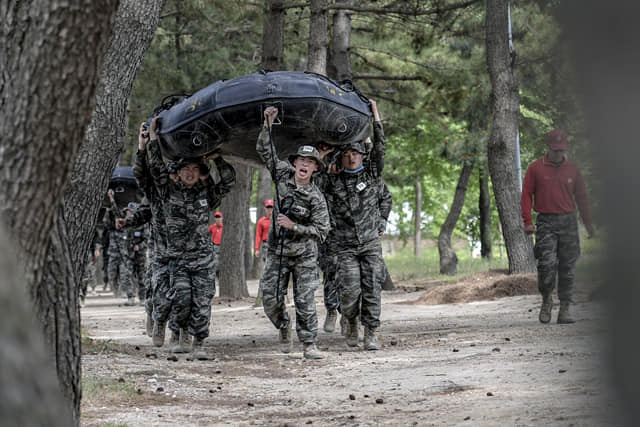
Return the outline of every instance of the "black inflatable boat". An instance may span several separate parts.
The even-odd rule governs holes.
[[[108,188],[113,190],[116,203],[120,209],[124,209],[128,204],[130,202],[139,202],[141,198],[138,190],[138,186],[131,166],[118,166],[115,169],[110,180]],[[108,196],[105,196],[105,200],[106,206],[110,206]]]
[[[188,97],[175,98],[173,105],[167,105],[156,110],[160,117],[159,138],[163,155],[171,159],[182,157],[196,157],[209,154],[218,149],[224,154],[254,163],[259,162],[255,149],[255,143],[263,122],[263,110],[270,105],[278,107],[280,124],[273,125],[272,133],[277,151],[281,158],[296,151],[298,146],[323,141],[330,144],[339,145],[361,140],[369,136],[371,119],[370,102],[348,82],[340,84],[316,73],[281,71],[277,72],[261,72],[229,80],[218,81]]]

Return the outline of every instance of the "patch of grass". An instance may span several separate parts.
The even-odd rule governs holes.
[[[437,247],[431,247],[423,248],[421,257],[417,259],[414,255],[412,246],[397,250],[395,255],[391,256],[385,256],[385,262],[392,277],[397,280],[432,280],[442,282],[453,282],[457,281],[462,277],[477,273],[494,269],[503,269],[508,268],[508,261],[506,256],[502,259],[494,255],[494,259],[486,260],[479,258],[472,258],[468,250],[456,250],[458,261],[457,274],[452,276],[440,274],[439,257]]]
[[[83,401],[89,402],[99,402],[106,404],[109,402],[135,402],[143,399],[143,392],[138,388],[136,384],[132,382],[128,382],[122,378],[115,379],[111,378],[107,379],[88,376],[84,376],[82,380]]]

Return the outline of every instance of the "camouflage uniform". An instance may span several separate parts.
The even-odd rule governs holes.
[[[336,271],[336,286],[338,290],[341,311],[346,318],[352,319],[359,315],[362,324],[372,328],[378,328],[380,323],[381,301],[381,286],[384,281],[382,251],[379,233],[385,231],[386,223],[392,204],[392,198],[380,176],[384,162],[384,148],[385,140],[381,124],[375,122],[374,127],[374,150],[368,159],[363,159],[363,167],[356,172],[350,173],[344,169],[338,174],[323,173],[320,181],[330,210],[331,228],[327,245],[338,260]]]
[[[107,290],[109,287],[114,292],[114,284],[109,282],[109,262],[111,233],[115,228],[115,221],[116,217],[110,208],[105,210],[102,220],[103,222],[101,243],[102,245],[102,261],[103,279],[104,285],[103,290]],[[116,277],[117,275],[117,269],[118,261],[114,261],[116,264]]]
[[[266,314],[277,329],[287,328],[290,321],[285,302],[289,276],[293,274],[293,288],[296,313],[296,329],[299,340],[305,343],[315,342],[317,334],[317,317],[314,296],[315,291],[319,284],[319,277],[317,263],[317,244],[325,240],[329,226],[328,210],[323,195],[313,182],[306,186],[297,187],[294,179],[295,169],[287,162],[277,159],[274,171],[271,155],[268,130],[263,127],[257,142],[256,151],[273,176],[277,177],[278,192],[281,199],[280,206],[274,206],[273,218],[269,231],[267,260],[260,282],[260,287],[263,293],[263,306]],[[281,229],[276,223],[279,209],[297,224],[297,231]]]
[[[133,268],[129,248],[129,238],[127,230],[117,230],[114,228],[109,233],[109,247],[108,251],[109,255],[108,275],[114,295],[118,296],[124,292],[126,292],[127,297],[132,296],[131,285],[132,272]],[[115,217],[124,217],[124,215],[119,209],[115,201],[111,201],[111,211]]]
[[[166,324],[171,311],[171,302],[169,298],[170,286],[169,259],[167,251],[167,233],[162,201],[153,181],[147,155],[147,149],[137,150],[134,162],[133,171],[138,185],[146,196],[148,204],[143,204],[134,215],[132,219],[134,224],[142,224],[150,221],[151,227],[151,236],[149,240],[150,256],[151,261],[149,266],[150,274],[150,289],[147,289],[147,298],[145,302],[145,309],[147,313],[152,313],[153,320],[160,324]]]
[[[97,275],[96,266],[95,251],[98,245],[99,236],[97,230],[96,230],[92,239],[90,246],[88,250],[88,257],[83,276],[80,297],[83,302],[88,292],[88,288],[90,285],[93,292],[97,285]]]
[[[132,274],[132,287],[135,294],[136,290],[140,301],[145,301],[145,297],[146,293],[145,288],[145,278],[147,267],[147,242],[148,238],[147,228],[143,225],[129,228],[129,242],[131,251],[132,265],[133,269]],[[134,250],[137,245],[138,251]]]
[[[172,304],[170,320],[170,327],[173,332],[185,329],[198,340],[208,337],[211,309],[211,300],[215,292],[214,285],[210,279],[210,269],[213,246],[208,230],[209,210],[215,208],[229,191],[235,182],[235,172],[232,166],[219,157],[214,160],[222,181],[216,184],[210,176],[198,182],[191,188],[187,188],[181,183],[176,183],[171,180],[161,155],[157,141],[150,141],[149,145],[151,173],[162,204],[166,223],[167,241],[167,254],[169,258],[169,269],[171,280],[169,298]]]
[[[338,292],[335,279],[337,266],[337,257],[331,252],[331,248],[327,247],[327,241],[319,248],[320,252],[318,260],[320,269],[323,273],[323,300],[327,312],[334,310],[340,311]]]
[[[145,311],[149,314],[153,314],[153,293],[154,285],[153,276],[157,258],[155,248],[155,241],[163,238],[163,233],[159,231],[156,233],[152,232],[148,239],[149,256],[150,262],[143,274],[142,283],[143,288],[141,293],[139,289],[140,301],[144,301]],[[150,222],[153,230],[153,223],[155,219],[152,214],[152,210],[148,201],[144,201],[133,214],[127,217],[127,227],[139,227]],[[136,165],[134,163],[134,175]],[[143,189],[145,195],[148,193]],[[143,162],[146,164],[146,160]]]
[[[534,252],[537,261],[538,279],[538,287],[541,294],[549,294],[553,291],[556,281],[556,270],[558,277],[558,296],[561,301],[571,301],[575,271],[575,265],[580,254],[580,249],[577,220],[574,212],[566,214],[539,214],[536,223],[536,238]]]

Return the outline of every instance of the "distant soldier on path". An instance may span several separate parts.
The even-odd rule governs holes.
[[[523,184],[521,203],[522,215],[526,234],[536,234],[534,254],[537,261],[538,279],[538,287],[543,299],[539,316],[540,323],[550,323],[553,303],[552,293],[556,284],[556,273],[558,277],[558,296],[560,300],[560,308],[557,319],[558,323],[575,323],[569,312],[575,273],[575,265],[580,253],[578,226],[575,213],[576,203],[590,238],[594,233],[585,185],[579,167],[565,157],[568,146],[568,136],[564,131],[557,129],[550,132],[547,137],[547,154],[534,162],[528,167]],[[533,225],[531,213],[532,205],[534,210],[538,213],[536,225]]]

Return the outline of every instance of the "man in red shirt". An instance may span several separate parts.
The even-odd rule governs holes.
[[[272,199],[267,199],[264,204],[265,208],[265,215],[258,220],[256,226],[254,253],[256,257],[260,257],[266,263],[266,256],[268,249],[268,244],[267,242],[269,229],[272,217],[274,203]]]
[[[567,159],[568,137],[564,131],[557,129],[550,132],[547,137],[548,150],[546,155],[532,163],[528,168],[524,180],[521,201],[522,214],[526,234],[536,234],[534,253],[537,261],[538,279],[538,288],[543,297],[539,318],[541,324],[550,322],[553,304],[552,293],[556,283],[556,272],[558,277],[558,296],[560,300],[560,307],[557,323],[575,323],[569,313],[575,270],[575,265],[580,253],[580,247],[575,209],[576,203],[590,238],[594,233],[584,180],[577,165]],[[536,225],[533,225],[531,213],[532,205],[534,210],[538,213]]]
[[[219,210],[214,213],[215,222],[209,226],[209,231],[211,235],[213,243],[213,259],[210,266],[211,270],[212,279],[215,284],[215,279],[217,271],[217,267],[219,258],[219,253],[223,229],[222,214]]]

